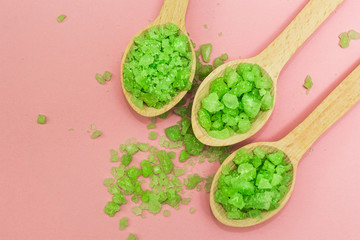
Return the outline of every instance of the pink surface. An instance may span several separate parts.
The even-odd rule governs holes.
[[[109,148],[116,148],[128,138],[134,136],[139,140],[146,140],[148,120],[138,116],[129,108],[122,94],[119,76],[121,54],[131,37],[158,14],[162,0],[138,0],[134,1],[116,0],[55,0],[22,1],[18,0],[0,0],[0,71],[1,75],[0,114],[1,133],[0,138],[1,159],[0,164],[0,239],[125,239],[131,231],[141,239],[352,239],[360,239],[358,214],[360,213],[359,152],[360,137],[359,132],[360,112],[359,103],[322,136],[313,146],[313,151],[305,154],[299,167],[294,193],[284,210],[271,220],[255,227],[239,229],[222,226],[210,212],[208,194],[194,191],[191,205],[181,207],[179,211],[172,211],[169,218],[147,214],[144,220],[130,213],[130,203],[111,219],[103,213],[103,206],[111,198],[102,183],[103,179],[110,176]],[[346,0],[298,51],[282,71],[278,83],[277,103],[271,119],[259,133],[246,142],[278,140],[304,119],[337,84],[360,63],[360,41],[353,41],[348,49],[342,49],[337,45],[339,33],[352,29],[360,30],[360,0]],[[216,0],[190,0],[186,23],[191,37],[197,45],[208,42],[213,43],[213,57],[225,52],[229,53],[230,60],[249,57],[258,53],[277,36],[306,3],[306,0]],[[112,81],[103,86],[95,82],[95,73],[110,70],[113,74]],[[91,140],[87,131],[92,122],[105,134],[96,140]],[[307,74],[312,76],[314,84],[308,96],[302,85]],[[121,216],[129,216],[129,227],[123,231],[117,230]],[[200,170],[210,173],[215,172],[219,164],[203,163]],[[35,124],[38,113],[48,115],[47,125]],[[173,115],[170,119],[158,123],[158,130],[179,119]],[[61,13],[68,16],[60,25],[56,19]],[[198,209],[194,215],[189,214],[190,206]]]

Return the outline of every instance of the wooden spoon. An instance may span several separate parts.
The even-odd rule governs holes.
[[[243,134],[236,134],[226,139],[218,139],[209,136],[207,132],[200,124],[198,118],[198,112],[201,107],[201,100],[209,94],[211,84],[213,80],[224,75],[226,68],[230,67],[234,69],[241,63],[259,64],[262,69],[264,75],[269,76],[273,82],[273,86],[271,93],[274,97],[274,105],[276,96],[276,85],[279,74],[283,67],[294,53],[319,26],[337,7],[343,0],[311,0],[297,16],[279,36],[264,50],[258,55],[249,59],[245,59],[235,60],[222,65],[214,70],[201,84],[195,96],[192,112],[192,127],[197,138],[204,144],[212,146],[224,146],[234,144],[242,141],[250,137],[262,128],[269,118],[273,110],[261,111],[252,124],[251,129],[247,132]]]
[[[254,225],[265,221],[273,216],[277,213],[284,207],[291,195],[294,187],[298,164],[304,153],[308,150],[315,140],[343,115],[357,102],[360,100],[360,64],[346,79],[341,82],[305,120],[286,136],[281,140],[274,142],[266,142],[254,143],[244,146],[248,151],[252,151],[256,147],[270,152],[274,152],[281,149],[285,154],[285,161],[292,164],[293,168],[293,178],[289,185],[289,191],[280,202],[280,206],[275,210],[263,213],[262,219],[258,219],[250,218],[241,220],[227,219],[224,208],[218,203],[214,199],[218,186],[218,182],[221,171],[223,165],[228,165],[234,168],[235,166],[233,160],[237,152],[232,153],[223,163],[214,177],[210,193],[210,203],[213,214],[223,224],[236,227],[244,227]]]
[[[151,27],[156,26],[164,25],[167,23],[174,23],[179,27],[182,34],[187,36],[192,54],[192,59],[191,74],[188,81],[192,82],[194,77],[196,65],[196,57],[194,49],[187,32],[185,26],[185,16],[189,0],[164,0],[162,8],[158,16],[152,23],[145,27],[137,33],[134,37],[140,36],[150,29]],[[158,109],[151,107],[145,106],[141,109],[134,105],[131,99],[132,94],[126,91],[124,87],[123,78],[123,72],[124,64],[127,59],[127,55],[134,43],[133,38],[128,44],[124,52],[122,59],[121,66],[121,70],[122,88],[125,96],[127,100],[130,105],[135,111],[141,115],[149,117],[156,116],[168,111],[178,103],[185,95],[188,91],[182,91],[176,96],[166,105],[164,105],[162,109]]]

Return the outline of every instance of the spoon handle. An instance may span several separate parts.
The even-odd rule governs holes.
[[[185,17],[189,0],[164,0],[164,2],[161,10],[158,16],[154,22],[156,25],[160,25],[165,24],[169,22],[173,23],[177,25],[181,28],[181,30],[185,31]]]
[[[321,103],[306,119],[285,137],[279,141],[286,149],[285,151],[291,155],[290,158],[300,160],[304,153],[308,150],[315,140],[352,107],[356,103],[360,100],[360,64],[356,69],[335,88]]]
[[[310,0],[308,4],[303,9],[293,20],[281,34],[264,50],[257,56],[259,64],[268,72],[273,79],[277,79],[282,68],[296,51],[320,25],[338,6],[344,0]]]

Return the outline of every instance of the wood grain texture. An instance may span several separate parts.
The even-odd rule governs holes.
[[[241,220],[227,219],[224,208],[214,200],[216,191],[218,187],[218,182],[221,172],[222,166],[227,165],[233,168],[235,167],[233,160],[236,154],[236,151],[226,159],[218,170],[214,177],[210,193],[210,206],[215,217],[222,223],[229,226],[238,227],[243,227],[255,225],[267,220],[280,211],[285,205],[289,199],[293,191],[296,177],[298,164],[303,155],[310,147],[315,140],[334,123],[342,116],[356,103],[360,100],[360,64],[354,71],[333,90],[311,114],[300,124],[284,138],[275,142],[266,142],[254,143],[244,146],[248,151],[252,151],[256,146],[271,153],[281,149],[285,154],[285,161],[292,164],[293,168],[293,179],[288,185],[289,191],[280,202],[280,206],[275,210],[263,213],[263,219],[252,219],[252,218]]]
[[[249,59],[245,59],[235,60],[222,65],[213,71],[201,84],[196,94],[192,111],[192,124],[196,137],[204,144],[212,146],[225,146],[235,144],[244,140],[250,137],[260,130],[266,123],[273,111],[273,109],[266,111],[261,111],[252,124],[251,128],[247,133],[241,134],[235,134],[231,137],[226,139],[217,139],[209,136],[205,129],[202,128],[198,120],[198,112],[201,106],[201,100],[209,94],[210,85],[215,78],[224,76],[225,70],[228,66],[234,69],[241,63],[259,64],[265,74],[271,78],[273,82],[273,87],[271,91],[273,95],[275,105],[276,95],[276,90],[277,80],[281,70],[286,63],[296,51],[320,25],[336,8],[344,0],[311,0],[279,36],[266,48],[258,55]]]
[[[155,26],[165,25],[167,23],[173,23],[177,25],[180,29],[181,34],[186,35],[188,38],[189,45],[192,53],[192,57],[191,74],[188,81],[192,82],[195,74],[196,62],[196,57],[194,49],[185,27],[185,17],[188,4],[189,0],[164,0],[162,8],[157,18],[150,24],[142,29],[131,39],[126,48],[123,55],[121,63],[121,80],[123,92],[127,101],[132,108],[138,113],[143,116],[150,117],[157,116],[161,114],[166,112],[172,108],[186,95],[187,91],[182,91],[171,100],[168,104],[164,105],[162,109],[157,109],[152,107],[144,106],[143,110],[134,105],[131,99],[132,94],[126,91],[124,87],[123,80],[123,72],[124,64],[127,59],[127,55],[134,43],[133,38],[142,35],[152,27]]]

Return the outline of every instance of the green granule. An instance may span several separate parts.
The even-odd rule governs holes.
[[[196,173],[194,174],[190,174],[184,181],[186,189],[191,190],[189,189],[194,189],[198,184],[204,180],[202,177],[201,177]]]
[[[215,201],[221,204],[224,208],[226,212],[226,216],[231,219],[243,219],[251,217],[257,218],[261,216],[261,212],[274,210],[279,207],[279,203],[284,196],[289,190],[287,186],[292,178],[292,164],[287,164],[284,160],[284,153],[280,151],[269,153],[261,149],[257,148],[251,152],[247,152],[246,148],[240,148],[233,160],[236,166],[231,168],[224,166],[218,182],[218,189],[215,194]]]
[[[217,34],[219,35],[218,36],[220,37],[224,34],[221,32]]]
[[[112,184],[113,184],[114,180],[113,178],[106,178],[104,181],[104,185],[108,187]]]
[[[211,137],[221,139],[225,139],[230,137],[236,133],[240,134],[245,133],[250,130],[251,124],[261,111],[267,111],[273,107],[273,97],[270,92],[272,87],[272,81],[268,76],[263,76],[261,68],[257,65],[244,63],[238,65],[236,70],[231,68],[227,68],[223,77],[216,78],[211,84],[209,95],[202,99],[201,104],[202,105],[198,113],[199,121],[200,125],[206,130]]]
[[[348,33],[349,38],[352,40],[359,40],[360,38],[360,33],[354,30],[350,30]]]
[[[184,143],[186,152],[194,156],[196,156],[200,155],[200,154],[204,148],[204,144],[199,141],[193,134],[186,134],[184,137]]]
[[[178,125],[174,125],[174,126],[169,127],[165,129],[165,133],[167,138],[172,141],[178,141],[182,139],[181,130],[180,132],[180,127]]]
[[[310,75],[308,75],[305,80],[304,83],[303,87],[304,86],[307,90],[310,90],[313,85],[312,79]]]
[[[213,175],[209,175],[205,180],[205,183],[204,188],[206,193],[209,193],[211,189],[212,181],[213,183],[214,173]]]
[[[37,123],[40,124],[45,124],[47,120],[46,121],[46,116],[44,115],[39,114],[37,119]]]
[[[148,136],[149,140],[156,140],[157,136],[157,132],[153,131],[151,131]]]
[[[196,210],[195,208],[190,208],[189,210],[190,214],[194,214]]]
[[[100,137],[102,134],[102,132],[98,130],[96,130],[92,133],[91,138],[94,139]]]
[[[124,153],[126,149],[126,145],[124,144],[120,144],[119,151],[122,153]]]
[[[110,216],[110,217],[114,216],[115,213],[119,211],[120,211],[120,207],[119,204],[112,202],[108,202],[105,207],[104,210],[104,212]]]
[[[184,162],[190,158],[192,156],[187,152],[185,152],[187,151],[183,149],[182,151],[181,149],[179,160],[180,162]]]
[[[125,166],[128,166],[132,160],[132,155],[130,155],[124,154],[123,156],[122,154],[121,161]]]
[[[182,198],[181,204],[182,203],[183,205],[187,205],[191,202],[191,198]]]
[[[135,203],[138,203],[139,201],[139,197],[134,195],[134,196],[131,197],[131,201]]]
[[[196,189],[198,192],[201,191],[201,185],[199,183],[196,187]]]
[[[68,131],[74,131],[74,128],[69,128]]]
[[[110,162],[115,162],[119,161],[119,157],[116,150],[112,149],[110,149],[110,154],[111,154],[110,158]]]
[[[144,102],[136,97],[135,95],[132,95],[131,98],[132,103],[137,107],[140,109],[144,109]]]
[[[139,150],[138,146],[134,143],[126,145],[126,151],[128,155],[132,155],[136,154]]]
[[[128,236],[126,240],[138,240],[138,238],[133,234],[131,232],[129,236]]]
[[[134,38],[134,43],[127,56],[123,71],[123,82],[125,89],[149,107],[160,109],[171,101],[180,91],[189,90],[191,86],[189,79],[193,60],[191,50],[189,43],[188,37],[180,33],[179,27],[171,23],[168,23],[164,26],[155,26],[150,29],[143,35]]]
[[[106,81],[110,81],[112,76],[112,75],[109,71],[105,71],[103,75],[104,80]]]
[[[185,106],[181,106],[183,107],[180,107],[174,110],[174,113],[182,117],[185,117],[186,112],[187,108]]]
[[[112,194],[120,193],[121,190],[120,189],[116,184],[111,185],[108,189],[108,192]]]
[[[200,46],[200,51],[204,62],[207,63],[210,61],[210,57],[212,50],[212,44],[208,43],[210,44],[204,44]]]
[[[58,23],[61,23],[67,16],[63,14],[59,16],[58,17],[57,19]]]
[[[204,24],[204,28],[207,29],[208,27],[208,25],[206,24]]]
[[[172,151],[170,152],[168,152],[168,157],[171,159],[175,159],[176,155],[176,153]]]
[[[147,125],[147,129],[155,129],[155,127],[156,127],[154,123],[149,123],[151,124]]]
[[[224,61],[219,58],[215,58],[213,62],[214,69],[215,68],[216,68],[222,65],[223,63],[224,65]]]
[[[166,119],[170,112],[171,111],[168,111],[164,113],[159,115],[158,117],[162,119]]]
[[[163,213],[164,218],[165,217],[169,217],[170,213],[169,210],[164,210]]]
[[[200,69],[198,76],[199,74],[199,79],[202,80],[204,80],[213,70],[213,66],[211,65],[204,65],[201,67],[201,71]]]
[[[123,164],[119,165],[119,167],[113,167],[111,168],[111,172],[114,178],[117,179],[121,178],[124,174],[125,170],[125,165],[121,165]]]
[[[103,84],[105,84],[105,80],[101,74],[97,73],[96,74],[96,81],[97,79],[98,83]]]
[[[120,223],[120,228],[119,226],[120,230],[121,230],[125,229],[128,225],[128,219],[126,217],[122,217],[124,218],[121,218]]]
[[[187,101],[187,99],[186,98],[182,98],[175,106],[175,107],[179,107],[185,105]]]
[[[165,148],[168,148],[170,144],[170,142],[166,140],[165,140],[162,146]]]
[[[184,175],[186,171],[184,171],[186,170],[182,168],[178,168],[174,170],[174,175],[177,177]]]
[[[339,43],[340,47],[345,48],[347,48],[349,46],[350,40],[349,36],[347,32],[344,32],[339,35],[339,40],[340,38]]]
[[[96,125],[94,124],[90,124],[90,128],[89,126],[90,130],[95,130],[96,129]]]
[[[137,143],[137,146],[139,150],[143,152],[147,152],[148,151],[150,147],[148,143]]]
[[[142,214],[142,209],[138,206],[134,206],[131,208],[131,212],[137,216]]]

